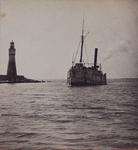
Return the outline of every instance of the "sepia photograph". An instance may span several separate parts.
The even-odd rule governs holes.
[[[138,0],[0,0],[0,150],[138,150]]]

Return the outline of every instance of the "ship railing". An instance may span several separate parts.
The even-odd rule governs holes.
[[[84,65],[90,66],[94,66],[94,63],[84,63]],[[98,63],[97,66],[100,66],[102,64]]]
[[[81,63],[85,65],[83,66],[90,67],[94,67],[94,63],[87,63],[83,62]],[[97,65],[101,71],[101,64],[99,63],[97,63]],[[77,62],[75,63],[76,62],[72,62],[72,66],[76,66],[74,65],[77,64]],[[78,63],[79,64],[79,61]]]

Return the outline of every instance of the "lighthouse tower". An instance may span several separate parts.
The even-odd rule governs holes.
[[[7,73],[8,81],[10,81],[15,82],[17,77],[16,64],[15,57],[15,53],[16,49],[14,48],[14,44],[13,40],[10,44],[9,53],[9,60],[8,64]]]

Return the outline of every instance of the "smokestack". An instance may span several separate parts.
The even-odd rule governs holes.
[[[96,70],[97,66],[97,60],[98,48],[95,48],[94,61],[94,67]]]

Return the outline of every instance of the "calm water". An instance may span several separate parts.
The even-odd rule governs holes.
[[[68,87],[65,81],[54,81],[45,83],[25,84],[0,84],[0,148],[23,149],[52,149],[56,148],[63,149],[67,148],[70,149],[88,149],[93,148],[97,149],[126,148],[138,148],[138,80],[110,80],[107,86],[83,87]]]

